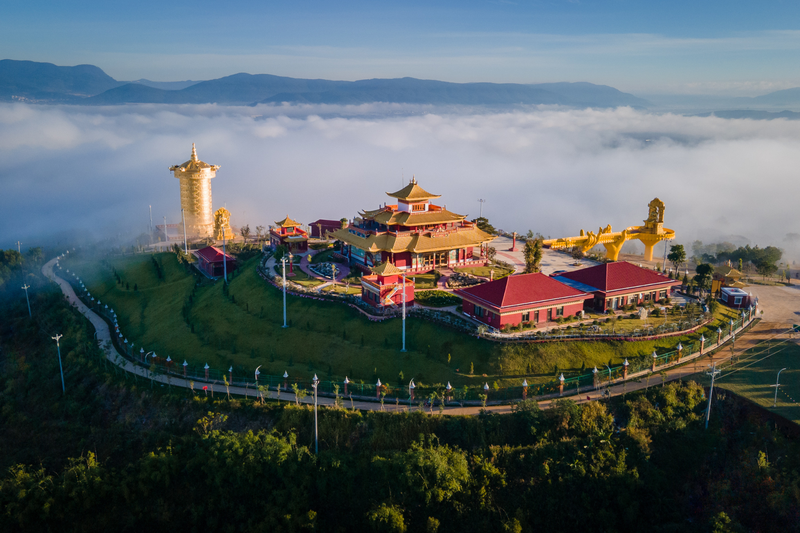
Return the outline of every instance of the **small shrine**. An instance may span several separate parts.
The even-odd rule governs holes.
[[[293,220],[286,216],[283,220],[275,222],[275,227],[270,228],[270,243],[272,247],[284,246],[289,253],[302,253],[308,251],[308,233],[302,229],[301,224]]]
[[[712,294],[719,295],[724,287],[741,289],[747,285],[739,279],[744,275],[740,271],[732,267],[730,263],[714,271],[712,279]]]
[[[232,240],[235,236],[230,225],[230,219],[231,213],[224,207],[217,210],[214,214],[214,225],[216,237],[217,240]]]
[[[390,262],[384,262],[371,269],[372,274],[361,277],[362,289],[362,300],[375,307],[381,308],[402,306],[404,294],[406,306],[413,305],[415,288],[413,280],[405,276],[402,271]],[[405,291],[403,291],[404,281],[405,277]]]

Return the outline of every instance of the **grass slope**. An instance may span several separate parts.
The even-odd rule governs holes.
[[[576,372],[609,363],[616,366],[626,358],[648,357],[654,349],[661,353],[672,349],[679,341],[686,343],[700,334],[648,342],[567,342],[539,344],[502,344],[481,340],[428,322],[411,318],[407,320],[407,353],[400,353],[401,320],[373,323],[357,311],[341,304],[288,296],[287,306],[290,328],[282,328],[282,293],[263,281],[256,272],[257,257],[244,262],[230,283],[227,297],[223,292],[223,283],[203,279],[195,290],[196,278],[170,253],[155,255],[164,273],[164,280],[158,278],[150,255],[108,258],[124,282],[118,285],[111,270],[94,258],[70,259],[67,268],[78,272],[94,296],[117,311],[122,332],[138,346],[177,361],[185,359],[192,365],[208,365],[219,370],[233,366],[239,372],[251,373],[260,364],[262,374],[282,375],[285,369],[292,377],[310,378],[316,372],[322,380],[348,378],[371,383],[378,379],[397,387],[401,370],[406,381],[413,377],[426,384],[451,382],[455,386],[478,386],[487,381],[516,387],[524,375],[533,383],[552,380],[556,371]],[[473,363],[475,375],[466,375]]]

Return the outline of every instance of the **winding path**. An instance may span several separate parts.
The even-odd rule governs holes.
[[[43,275],[59,286],[69,303],[73,306],[91,322],[97,333],[97,342],[108,360],[123,370],[164,386],[174,386],[188,389],[193,388],[197,394],[206,383],[196,379],[190,380],[178,376],[160,374],[152,375],[147,368],[133,363],[121,355],[114,346],[109,327],[105,320],[89,308],[78,298],[70,284],[55,273],[54,268],[58,257],[47,262],[42,268]],[[744,349],[784,331],[782,324],[760,322],[738,339],[737,350]],[[650,371],[645,371],[629,375],[628,381],[614,380],[609,388],[612,397],[662,383],[660,377],[653,376],[648,380],[636,380],[637,377],[645,377]],[[360,410],[411,411],[421,409],[414,405],[397,405],[388,399],[383,407],[376,401],[365,401],[342,398],[344,407],[352,407]],[[682,379],[695,373],[694,365],[688,364],[681,367],[666,369],[666,381]],[[443,413],[455,415],[476,415],[483,409],[478,406],[461,407],[456,405],[446,407]],[[581,391],[580,397],[564,395],[579,403],[601,399],[604,389],[601,385],[600,390]],[[255,400],[259,397],[255,390],[239,386],[229,386],[230,393],[238,396],[249,397]],[[294,393],[271,390],[268,398],[286,401],[295,401]],[[702,356],[703,364],[708,364],[712,361],[720,362],[730,358],[730,351],[724,350],[718,352],[713,358]],[[494,413],[511,413],[511,405],[489,405],[485,409]],[[548,408],[559,396],[543,397],[539,404],[541,408]],[[318,405],[333,406],[335,402],[334,398],[319,396]],[[217,382],[217,388],[212,394],[226,394],[225,387]],[[313,396],[307,396],[300,401],[305,404],[314,404]],[[438,407],[429,412],[439,413]],[[215,383],[208,383],[212,388]]]

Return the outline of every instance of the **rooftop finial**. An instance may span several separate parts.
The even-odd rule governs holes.
[[[417,183],[415,177],[415,175],[412,175],[412,178],[411,183],[415,184]]]
[[[192,143],[192,150],[191,159],[192,161],[196,161],[198,160],[195,146],[195,143]]]

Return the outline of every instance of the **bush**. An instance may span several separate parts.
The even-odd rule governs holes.
[[[415,294],[415,301],[423,305],[437,307],[444,307],[461,304],[461,298],[445,291],[437,290],[430,290],[428,291],[420,291]]]

